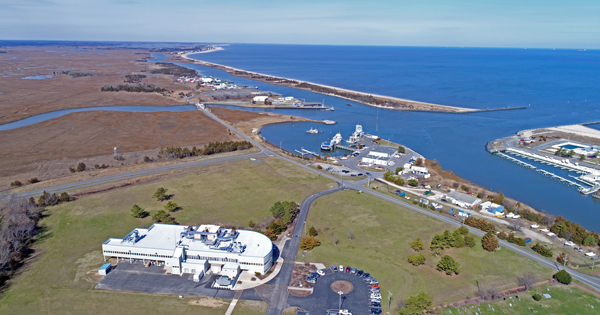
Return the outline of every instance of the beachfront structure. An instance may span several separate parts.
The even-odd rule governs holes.
[[[477,204],[481,203],[482,200],[471,195],[465,194],[455,191],[451,191],[446,195],[446,199],[447,199],[454,204],[465,208],[472,208],[476,206]]]
[[[163,265],[167,272],[180,275],[186,273],[195,274],[206,271],[210,268],[214,273],[226,272],[228,274],[234,269],[246,270],[252,273],[265,274],[271,267],[273,263],[272,242],[264,234],[252,231],[228,229],[215,225],[188,226],[182,225],[160,224],[156,223],[147,229],[136,228],[123,238],[110,238],[102,244],[103,255],[105,259],[113,257],[123,260],[134,260]]]

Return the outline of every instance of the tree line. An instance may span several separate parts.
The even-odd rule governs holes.
[[[208,155],[219,153],[235,151],[248,149],[254,147],[251,143],[247,141],[228,141],[222,142],[216,141],[218,142],[211,142],[203,147],[198,149],[194,146],[191,150],[186,147],[169,147],[160,151],[159,154],[167,158],[182,158],[195,156]]]
[[[127,74],[129,75],[125,75],[125,79],[124,82],[129,83],[141,83],[144,78],[146,78],[146,75],[140,74]]]
[[[134,85],[126,84],[121,84],[116,86],[110,85],[106,85],[101,88],[101,91],[116,92],[120,91],[133,92],[140,92],[153,93],[151,92],[163,93],[170,92],[169,90],[162,88],[152,84],[138,84]]]
[[[171,63],[165,63],[161,62],[156,64],[162,67],[158,69],[153,69],[148,72],[155,74],[160,74],[173,75],[179,77],[183,76],[188,77],[193,77],[198,75],[198,72],[196,70],[190,69]]]
[[[52,206],[64,202],[68,202],[73,199],[65,192],[59,194],[55,193],[51,194],[44,191],[37,201],[32,197],[27,199],[13,195],[0,199],[0,285],[3,285],[13,271],[19,267],[30,249],[30,247],[39,231],[38,223],[42,215],[42,210],[47,206]]]

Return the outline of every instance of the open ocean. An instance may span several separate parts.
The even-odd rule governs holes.
[[[580,194],[575,189],[488,153],[484,147],[488,141],[513,134],[520,130],[600,120],[600,51],[592,50],[453,48],[335,46],[269,45],[236,45],[226,46],[223,51],[193,55],[195,58],[257,72],[318,83],[360,91],[440,104],[482,109],[489,108],[527,106],[527,109],[469,114],[450,114],[395,111],[380,109],[352,102],[352,106],[346,106],[347,100],[234,77],[220,70],[198,66],[192,66],[203,74],[230,80],[241,85],[257,86],[261,89],[304,98],[308,101],[325,101],[326,105],[335,107],[335,111],[295,110],[276,110],[280,112],[317,119],[330,119],[340,122],[332,126],[290,123],[267,126],[262,129],[262,134],[270,141],[290,151],[302,148],[318,152],[318,145],[339,131],[346,139],[357,123],[362,124],[367,132],[406,145],[430,159],[439,161],[444,169],[450,170],[467,179],[535,207],[556,215],[561,215],[590,229],[600,231],[600,202]],[[325,132],[315,136],[304,133],[312,126]],[[566,172],[547,166],[547,170],[566,177]]]

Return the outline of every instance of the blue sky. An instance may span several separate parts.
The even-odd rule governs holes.
[[[128,41],[209,42],[358,45],[431,46],[510,47],[579,48],[600,49],[600,1],[512,0],[480,0],[476,1],[426,0],[317,1],[309,0],[298,1],[178,0],[163,1],[151,0],[0,0],[0,39],[95,40]]]

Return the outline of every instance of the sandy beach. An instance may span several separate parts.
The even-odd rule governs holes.
[[[337,97],[361,103],[366,105],[393,110],[422,111],[462,113],[481,111],[477,109],[466,108],[422,102],[376,94],[367,93],[320,84],[305,81],[282,77],[273,76],[261,73],[236,68],[220,64],[208,62],[191,58],[187,54],[177,55],[187,63],[192,63],[215,68],[223,70],[235,76],[248,78],[272,84],[307,90],[313,92]],[[205,52],[211,52],[225,49],[221,47],[217,48],[221,48]],[[365,98],[373,102],[361,100]]]

